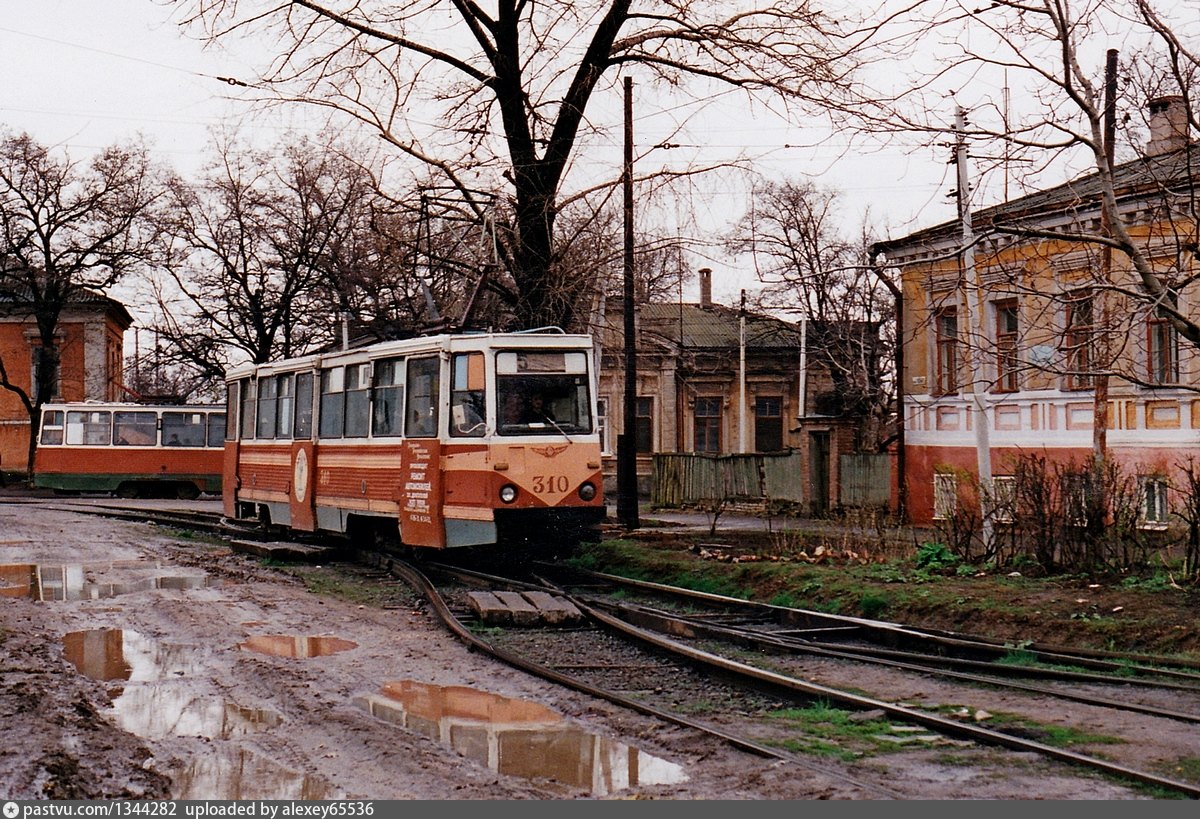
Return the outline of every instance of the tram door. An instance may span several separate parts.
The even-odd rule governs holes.
[[[230,519],[236,519],[237,490],[240,484],[239,477],[239,466],[240,446],[239,423],[241,419],[241,411],[240,390],[245,388],[248,380],[227,384],[227,402],[225,420],[225,440],[222,467],[222,503],[224,515]]]
[[[290,452],[291,478],[289,484],[289,503],[292,527],[304,531],[314,531],[316,527],[315,516],[315,479],[316,471],[314,444],[312,439],[313,397],[314,375],[310,372],[302,372],[295,375],[295,411]]]

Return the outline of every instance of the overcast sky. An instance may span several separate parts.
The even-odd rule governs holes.
[[[208,140],[208,129],[231,119],[251,138],[267,144],[285,135],[303,117],[248,115],[246,104],[235,100],[237,89],[218,79],[224,77],[252,79],[253,67],[224,50],[208,49],[182,36],[173,18],[173,10],[153,0],[37,0],[0,0],[4,13],[0,29],[0,122],[15,132],[27,131],[42,143],[63,147],[78,159],[118,140],[143,132],[157,155],[187,175],[199,168]],[[927,149],[910,155],[898,150],[866,155],[837,138],[813,148],[813,131],[760,114],[748,115],[734,107],[716,107],[705,115],[700,132],[689,135],[693,141],[670,155],[713,161],[733,158],[748,148],[771,177],[810,175],[821,185],[842,191],[844,219],[855,226],[869,208],[876,222],[894,236],[954,217],[947,194],[954,185],[945,158]],[[725,230],[745,208],[745,192],[723,180],[700,184],[702,195],[688,204],[707,231]],[[640,99],[635,103],[635,139],[643,149],[668,132],[662,118],[678,106]],[[722,278],[717,265],[714,296],[732,304],[740,287],[755,288],[744,270]],[[661,150],[647,156],[646,163],[669,160]],[[592,158],[579,157],[582,173]]]

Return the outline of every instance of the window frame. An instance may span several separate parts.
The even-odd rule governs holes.
[[[995,335],[995,355],[996,377],[993,391],[1003,393],[1012,393],[1020,390],[1019,334],[1020,322],[1019,301],[1015,298],[1007,298],[993,302]],[[1006,318],[1012,318],[1011,327],[1006,326]]]
[[[1144,475],[1138,477],[1139,507],[1137,526],[1142,530],[1159,531],[1166,530],[1169,526],[1169,519],[1171,514],[1168,495],[1170,486],[1166,478],[1160,475]]]
[[[755,452],[780,452],[786,449],[783,424],[783,412],[784,400],[782,395],[763,395],[755,396],[754,411]],[[759,444],[764,424],[770,424],[775,428],[768,431],[777,438],[778,446],[768,450]],[[774,413],[764,414],[764,407],[768,413],[773,409]]]
[[[947,521],[952,519],[957,510],[957,477],[954,473],[944,472],[935,472],[933,476],[933,498],[932,521]]]
[[[1147,379],[1151,385],[1164,386],[1178,384],[1180,379],[1179,334],[1167,318],[1155,310],[1146,319],[1146,337]]]
[[[723,396],[696,396],[693,406],[693,451],[697,453],[720,454],[722,445]],[[701,413],[702,408],[706,411]]]
[[[934,317],[935,341],[935,395],[954,395],[960,392],[959,375],[960,377],[958,311],[957,306],[949,306],[936,310]],[[946,334],[947,323],[953,321],[953,335]]]
[[[1066,367],[1064,386],[1066,390],[1088,390],[1094,387],[1095,363],[1091,354],[1091,347],[1095,340],[1095,294],[1091,289],[1073,291],[1067,294],[1064,304],[1063,348]],[[1078,320],[1082,313],[1086,321]]]

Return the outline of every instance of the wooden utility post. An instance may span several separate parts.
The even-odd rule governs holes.
[[[634,299],[633,212],[632,180],[633,170],[632,87],[631,77],[624,77],[624,167],[622,179],[624,198],[624,256],[623,275],[624,385],[622,429],[617,441],[617,514],[619,522],[627,529],[634,529],[639,527],[636,457],[636,345]]]
[[[1108,396],[1109,378],[1106,372],[1099,372],[1093,376],[1094,397],[1093,418],[1093,459],[1097,480],[1106,458],[1108,418]],[[1115,160],[1116,78],[1118,53],[1114,48],[1107,51],[1105,80],[1104,137],[1103,149],[1110,176]],[[1101,354],[1098,369],[1106,370],[1110,367],[1111,348],[1107,334],[1111,322],[1106,291],[1093,304],[1098,307],[1099,331],[1104,334],[1104,340],[1100,347]],[[1111,284],[1112,264],[1112,248],[1105,244],[1101,249],[1101,275],[1104,285]],[[1106,237],[1111,237],[1113,215],[1106,200],[1102,200],[1101,219],[1101,232]]]

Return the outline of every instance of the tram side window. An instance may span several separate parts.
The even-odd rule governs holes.
[[[249,379],[244,379],[239,382],[240,388],[239,398],[240,402],[240,434],[243,439],[253,438],[255,429],[254,422],[256,413],[255,382]]]
[[[60,410],[42,411],[42,431],[39,441],[40,445],[58,445],[63,443],[63,434],[64,412]]]
[[[111,442],[111,413],[106,411],[68,411],[66,421],[66,443],[70,445],[85,445],[108,446]]]
[[[258,381],[258,399],[256,437],[260,439],[266,439],[275,438],[276,431],[277,380],[272,377],[264,377]]]
[[[402,358],[375,361],[374,377],[372,434],[377,437],[402,435],[401,412],[404,395]]]
[[[227,384],[226,391],[226,408],[224,436],[226,440],[237,440],[237,434],[238,404],[239,386],[239,382]]]
[[[293,437],[297,440],[309,440],[312,435],[313,392],[314,375],[310,372],[296,374],[296,403],[295,420],[293,428]]]
[[[278,375],[276,389],[277,397],[276,434],[277,438],[287,439],[292,437],[294,404],[294,374]]]
[[[438,427],[439,372],[440,362],[437,357],[410,359],[407,365],[407,382],[408,398],[405,435],[409,437],[431,437],[436,435]]]
[[[204,413],[198,412],[164,412],[162,416],[162,442],[164,446],[175,447],[203,447],[206,443],[206,417]]]
[[[456,354],[452,360],[451,413],[450,435],[458,437],[476,437],[484,435],[486,429],[485,418],[485,392],[484,357],[482,353]]]
[[[114,414],[113,433],[114,445],[119,446],[153,446],[157,444],[157,414],[153,412],[131,411],[119,411]]]
[[[344,367],[335,367],[321,371],[321,388],[319,426],[318,433],[320,438],[337,438],[342,436],[344,416]]]
[[[222,448],[226,425],[226,413],[211,413],[208,417],[207,447]]]
[[[350,365],[346,369],[345,414],[345,437],[367,437],[370,417],[369,392],[370,364]]]

